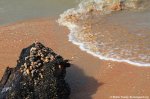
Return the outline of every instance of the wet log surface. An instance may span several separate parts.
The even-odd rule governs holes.
[[[36,42],[28,47],[23,49],[20,56],[18,61],[16,67],[12,68],[7,67],[5,72],[0,82],[0,99],[68,99],[70,94],[70,88],[69,86],[64,79],[66,74],[66,68],[70,66],[68,60],[64,60],[61,56],[54,53],[52,49],[46,47],[39,42]]]

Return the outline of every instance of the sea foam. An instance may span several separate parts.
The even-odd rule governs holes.
[[[59,20],[58,18],[58,23],[61,25],[68,27],[69,31],[70,29],[70,34],[68,35],[69,39],[72,43],[79,46],[81,50],[85,51],[90,54],[104,60],[109,60],[119,62],[124,62],[137,66],[150,66],[150,63],[147,63],[139,61],[121,58],[110,57],[106,55],[103,55],[99,50],[95,49],[96,50],[91,50],[91,48],[87,45],[91,45],[94,43],[89,41],[88,42],[81,39],[76,36],[82,31],[81,26],[80,24],[79,26],[79,19],[83,19],[87,17],[88,17],[88,13],[90,13],[90,11],[96,11],[100,12],[99,14],[103,15],[110,14],[114,11],[118,11],[126,9],[128,10],[135,9],[144,9],[144,6],[142,4],[138,4],[138,2],[141,0],[83,0],[78,6],[77,8],[73,8],[66,11],[62,14],[61,13]],[[148,0],[144,0],[141,2],[145,2]],[[96,48],[96,44],[94,47]],[[149,56],[148,58],[150,58]]]

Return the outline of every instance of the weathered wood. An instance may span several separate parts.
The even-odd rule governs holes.
[[[65,79],[66,71],[66,67],[69,67],[70,65],[68,62],[68,60],[65,60],[60,56],[53,52],[53,50],[46,47],[40,43],[38,42],[35,43],[28,47],[23,49],[20,56],[16,67],[14,68],[9,68],[8,66],[0,82],[0,99],[68,99],[70,94],[70,88],[69,86],[64,79]]]

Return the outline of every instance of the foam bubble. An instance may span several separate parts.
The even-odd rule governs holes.
[[[79,19],[85,18],[88,12],[92,9],[92,10],[101,11],[102,15],[105,14],[111,13],[112,11],[116,11],[124,9],[134,9],[141,8],[141,6],[135,6],[139,0],[106,0],[83,0],[79,5],[77,8],[73,8],[66,11],[62,14],[61,13],[59,20],[58,18],[58,23],[61,25],[68,27],[68,28],[70,31],[69,37],[69,41],[70,41],[74,44],[79,46],[81,50],[85,51],[90,54],[103,60],[108,60],[120,62],[124,62],[137,66],[150,66],[150,63],[146,63],[128,59],[110,57],[106,55],[104,57],[101,52],[97,51],[93,51],[87,46],[87,42],[82,41],[75,36],[75,34],[80,33],[81,28],[77,21]],[[142,57],[144,60],[145,56],[143,55],[139,56]],[[123,5],[120,5],[120,2],[123,2]],[[122,8],[117,8],[118,7],[120,7]],[[114,8],[113,7],[117,6]],[[119,6],[118,5],[119,3]]]

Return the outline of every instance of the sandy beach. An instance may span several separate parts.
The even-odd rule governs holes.
[[[105,61],[98,59],[98,58],[88,54],[85,52],[80,50],[78,46],[74,45],[70,42],[69,43],[67,34],[68,35],[69,31],[66,27],[62,27],[57,24],[55,18],[44,18],[42,19],[37,19],[21,22],[16,23],[5,26],[1,26],[0,29],[0,79],[2,76],[4,71],[7,66],[14,67],[22,49],[33,43],[34,41],[38,41],[42,42],[45,46],[47,46],[51,48],[57,53],[61,55],[66,59],[70,59],[72,64],[72,65],[67,71],[67,76],[66,78],[69,83],[71,87],[71,99],[113,99],[112,95],[113,96],[117,96],[121,97],[122,95],[122,98],[118,99],[123,99],[123,97],[127,97],[129,97],[124,99],[134,99],[136,98],[129,98],[131,96],[144,96],[148,98],[139,98],[142,99],[149,99],[150,91],[149,87],[150,85],[150,68],[148,67],[143,67],[133,66],[126,63],[121,63],[109,61]]]

